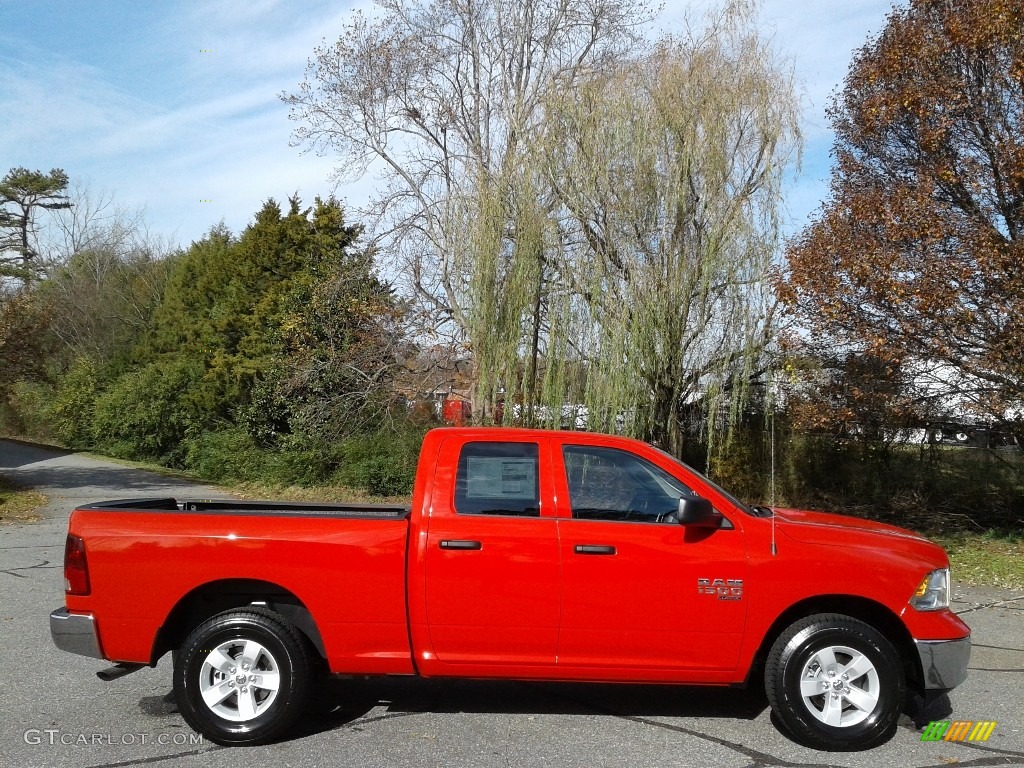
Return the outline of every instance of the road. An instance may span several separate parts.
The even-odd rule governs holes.
[[[892,741],[861,754],[816,752],[793,743],[775,728],[762,693],[692,687],[562,685],[457,681],[384,680],[338,683],[339,708],[327,715],[310,716],[291,739],[263,747],[227,749],[198,741],[170,702],[171,676],[169,660],[107,684],[94,675],[106,663],[57,651],[49,638],[48,613],[63,602],[61,563],[68,511],[80,503],[127,496],[222,495],[210,488],[76,455],[0,440],[0,474],[43,491],[51,498],[38,523],[0,525],[0,766],[68,766],[101,768],[216,764],[220,766],[340,766],[392,768],[434,766],[645,766],[757,768],[764,766],[979,766],[1024,765],[1024,594],[957,586],[955,608],[973,628],[975,647],[968,682],[923,712],[912,703]],[[992,737],[985,744],[922,743],[919,726],[931,719],[997,721]],[[146,600],[146,585],[126,581],[124,586]]]

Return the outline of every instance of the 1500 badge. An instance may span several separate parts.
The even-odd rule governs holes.
[[[742,599],[743,593],[743,579],[716,579],[698,578],[698,594],[715,595],[721,600],[738,600]]]

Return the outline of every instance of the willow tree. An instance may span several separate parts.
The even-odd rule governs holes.
[[[639,41],[638,28],[652,17],[645,0],[477,0],[378,0],[372,20],[354,12],[341,38],[316,49],[299,92],[282,96],[300,125],[293,136],[297,145],[337,155],[340,178],[360,178],[372,164],[383,181],[371,208],[375,245],[425,312],[431,331],[449,331],[471,351],[474,367],[487,379],[479,400],[493,399],[498,382],[491,372],[522,330],[527,338],[541,337],[538,311],[521,314],[515,306],[520,296],[532,296],[534,310],[544,268],[538,249],[523,246],[545,228],[526,224],[538,195],[525,164],[544,118],[544,105],[552,93],[569,92],[595,72],[610,70]],[[536,260],[531,266],[524,261],[530,252]],[[534,319],[533,328],[520,327]]]
[[[591,428],[623,429],[677,451],[695,423],[714,432],[719,417],[736,418],[752,378],[758,373],[771,332],[774,300],[765,279],[778,248],[780,199],[784,172],[799,148],[798,106],[789,69],[754,29],[751,4],[735,3],[697,33],[661,42],[651,52],[599,75],[549,108],[542,154],[544,173],[558,204],[561,249],[557,252],[557,274],[573,300],[563,303],[564,318],[551,321],[552,346],[560,345],[586,362],[585,398]]]

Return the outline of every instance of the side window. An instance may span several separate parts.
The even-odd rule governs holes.
[[[464,445],[460,454],[456,478],[455,509],[458,514],[529,516],[539,517],[540,513],[538,464],[538,447],[536,443],[471,442]]]
[[[649,522],[674,522],[680,497],[694,494],[687,486],[655,465],[628,452],[616,449],[590,446],[564,446],[563,451],[573,519]]]

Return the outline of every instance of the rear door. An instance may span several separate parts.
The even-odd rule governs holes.
[[[746,609],[743,586],[747,570],[742,531],[732,527],[714,529],[686,527],[674,518],[680,496],[694,492],[681,480],[648,459],[623,449],[583,443],[554,450],[564,464],[558,471],[564,486],[558,490],[563,583],[560,637],[558,647],[559,667],[595,670],[592,675],[615,679],[673,679],[664,672],[678,671],[680,680],[687,677],[685,670],[732,670],[737,662]],[[721,592],[705,587],[721,584]]]
[[[430,663],[435,659],[443,667],[459,665],[458,673],[486,676],[545,676],[554,665],[558,632],[560,571],[557,523],[552,502],[549,442],[545,439],[483,439],[468,441],[453,436],[441,444],[437,468],[455,467],[455,472],[436,480],[424,554],[426,618],[433,656],[420,662],[425,674],[444,674]]]

